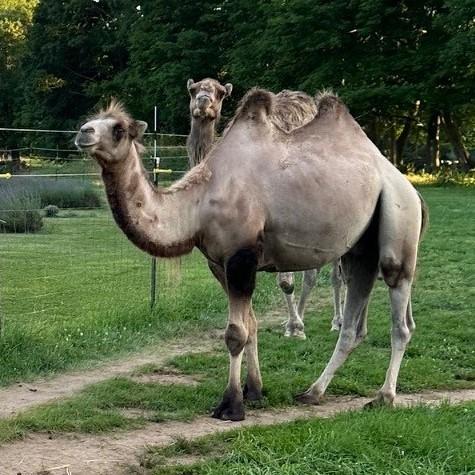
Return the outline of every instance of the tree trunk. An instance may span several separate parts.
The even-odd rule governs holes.
[[[403,130],[402,131],[396,140],[396,148],[395,152],[396,156],[396,166],[399,167],[403,164],[403,156],[404,150],[413,127],[413,123],[416,119],[417,115],[419,111],[420,101],[416,101],[414,108],[406,118],[405,118]]]
[[[396,134],[395,125],[393,122],[390,127],[390,135],[389,152],[389,156],[390,160],[393,165],[397,166],[396,143]]]
[[[443,111],[442,115],[444,127],[447,134],[447,136],[450,141],[455,155],[459,161],[460,166],[465,169],[470,168],[470,157],[468,152],[464,145],[463,140],[458,127],[454,121],[452,115],[450,111]]]
[[[433,170],[438,170],[440,167],[440,115],[438,111],[433,111],[430,115],[428,123],[427,132],[427,152],[428,164],[432,165]]]

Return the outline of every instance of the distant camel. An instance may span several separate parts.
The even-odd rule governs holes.
[[[222,86],[219,81],[210,78],[206,78],[196,83],[190,78],[187,83],[187,87],[190,97],[190,105],[191,127],[190,133],[187,139],[187,146],[190,168],[200,163],[211,149],[214,142],[217,123],[219,122],[223,100],[231,94],[233,86],[230,82]]]
[[[289,272],[321,267],[340,258],[347,283],[343,322],[334,352],[322,374],[298,400],[318,405],[337,370],[366,335],[367,309],[371,292],[379,269],[389,289],[392,323],[391,341],[392,353],[385,381],[372,404],[393,404],[398,374],[406,346],[415,327],[410,299],[417,258],[418,244],[427,220],[427,209],[421,197],[408,181],[379,151],[367,137],[340,100],[331,94],[317,96],[317,116],[307,125],[288,133],[273,119],[274,95],[264,90],[255,89],[246,94],[225,134],[203,161],[169,188],[157,188],[150,181],[140,159],[140,142],[147,124],[133,119],[116,103],[83,124],[76,138],[77,147],[89,152],[100,164],[109,204],[117,224],[135,245],[154,256],[171,257],[186,254],[196,247],[206,256],[212,271],[227,293],[229,304],[229,317],[225,338],[230,360],[229,379],[222,401],[213,413],[214,417],[229,420],[244,420],[244,396],[252,401],[262,396],[262,384],[257,351],[257,325],[251,302],[257,271]],[[244,392],[241,388],[241,362],[245,352],[248,370]]]

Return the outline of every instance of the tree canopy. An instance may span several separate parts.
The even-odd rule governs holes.
[[[0,91],[1,125],[17,125],[33,127],[72,127],[95,106],[113,96],[120,98],[135,115],[150,121],[154,105],[159,105],[162,131],[185,133],[189,130],[186,85],[187,78],[213,77],[234,83],[233,101],[227,102],[224,113],[230,115],[238,98],[251,86],[261,86],[277,92],[285,88],[303,90],[312,95],[321,88],[331,88],[343,98],[371,137],[396,164],[401,165],[409,153],[437,166],[436,147],[440,127],[460,164],[468,166],[470,158],[467,149],[475,147],[473,129],[475,113],[475,8],[472,0],[391,1],[387,0],[219,0],[135,0],[3,0],[0,10]]]

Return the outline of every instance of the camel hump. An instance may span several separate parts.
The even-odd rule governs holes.
[[[253,88],[244,96],[239,107],[236,115],[236,119],[263,121],[268,116],[272,114],[274,98],[272,93],[263,89]]]
[[[330,90],[324,90],[317,93],[315,100],[316,100],[317,109],[319,116],[328,113],[334,113],[337,115],[342,112],[349,112],[346,106],[340,98],[334,93]]]

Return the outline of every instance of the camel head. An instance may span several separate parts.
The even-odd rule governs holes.
[[[220,116],[222,105],[224,98],[230,95],[233,87],[231,83],[228,83],[223,86],[219,81],[210,78],[206,78],[196,83],[190,78],[187,83],[187,88],[190,95],[190,111],[193,118],[198,118],[212,120],[218,120]]]
[[[88,152],[92,156],[104,167],[108,164],[117,163],[126,159],[129,155],[131,147],[136,146],[140,152],[141,146],[140,142],[147,127],[147,123],[142,121],[134,120],[130,116],[125,110],[121,103],[113,100],[108,107],[89,119],[86,123],[82,125],[75,139],[75,144],[80,150]]]

